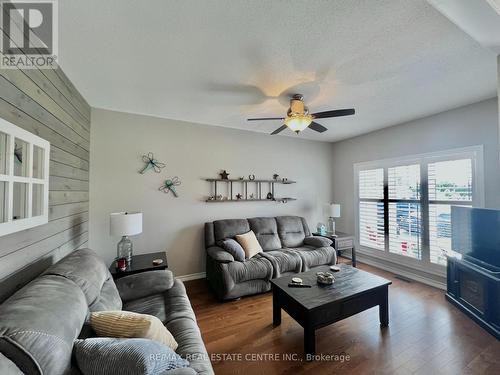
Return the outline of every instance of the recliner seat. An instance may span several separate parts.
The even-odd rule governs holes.
[[[278,217],[261,217],[245,219],[237,219],[221,220],[205,223],[205,245],[207,254],[206,275],[208,282],[218,298],[222,300],[236,299],[242,296],[266,292],[271,289],[270,279],[290,275],[308,270],[321,265],[336,263],[336,253],[334,248],[330,246],[332,242],[325,238],[313,237],[304,218],[296,216],[280,216]],[[250,230],[254,232],[262,248],[263,252],[243,262],[235,261],[231,254],[218,246],[219,241],[249,232]]]

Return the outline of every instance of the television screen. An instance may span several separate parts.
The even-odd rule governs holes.
[[[500,269],[500,210],[452,206],[451,211],[451,222],[452,250]]]

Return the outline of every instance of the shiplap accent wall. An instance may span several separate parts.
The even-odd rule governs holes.
[[[87,244],[88,238],[90,122],[90,107],[61,69],[53,70],[10,70],[0,69],[0,116],[14,124],[51,142],[49,198],[49,223],[27,230],[0,237],[0,302],[15,290],[29,281],[51,264],[70,252]]]

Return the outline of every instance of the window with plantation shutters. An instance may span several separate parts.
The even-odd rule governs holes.
[[[388,189],[389,211],[389,252],[417,259],[422,259],[421,220],[421,176],[419,163],[388,168]]]
[[[446,265],[446,260],[445,253],[451,250],[451,205],[473,206],[473,186],[472,163],[471,159],[458,159],[437,162],[428,164],[429,204],[429,231],[430,253],[430,261],[435,264]]]
[[[378,169],[364,170],[359,172],[359,212],[360,244],[369,247],[379,250],[385,250],[384,217],[384,205],[383,201],[384,193],[384,170],[380,168]]]
[[[455,150],[412,156],[399,160],[385,160],[374,162],[355,164],[355,184],[357,188],[357,239],[361,251],[371,252],[380,257],[387,258],[410,267],[414,265],[420,267],[424,265],[437,270],[446,264],[446,254],[453,251],[451,247],[451,206],[456,205],[481,207],[484,203],[482,176],[482,145]]]

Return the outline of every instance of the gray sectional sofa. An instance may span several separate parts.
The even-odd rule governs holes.
[[[182,282],[174,278],[169,270],[152,271],[124,277],[114,282],[103,260],[93,250],[83,249],[74,252],[49,268],[41,275],[7,299],[0,307],[0,369],[10,368],[14,364],[25,374],[47,375],[81,374],[72,358],[73,344],[76,337],[85,338],[92,336],[92,329],[85,323],[89,312],[108,310],[125,310],[154,315],[160,319],[175,338],[179,345],[177,353],[189,360],[190,367],[168,371],[167,374],[178,375],[192,375],[197,374],[210,375],[214,373],[189,300]],[[116,373],[110,370],[109,374]]]
[[[280,216],[278,217],[261,217],[246,219],[237,219],[221,220],[205,223],[205,244],[207,257],[206,264],[206,277],[212,289],[218,298],[222,300],[236,299],[240,297],[269,291],[271,287],[269,280],[273,278],[305,271],[318,266],[336,263],[336,251],[331,247],[332,241],[322,237],[313,237],[304,218],[295,216]],[[220,241],[229,238],[233,238],[238,234],[248,233],[252,229],[264,251],[243,262],[235,261],[232,255],[219,246]]]

